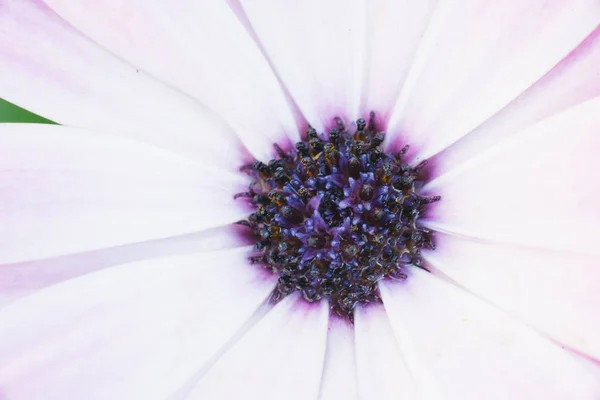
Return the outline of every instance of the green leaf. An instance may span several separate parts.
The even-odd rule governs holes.
[[[32,113],[24,109],[6,101],[0,98],[0,123],[9,122],[34,123],[45,123],[54,124],[54,122],[42,117]]]

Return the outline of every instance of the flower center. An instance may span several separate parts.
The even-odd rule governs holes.
[[[335,118],[336,127],[331,130],[327,138],[309,126],[305,140],[297,143],[289,153],[274,145],[279,157],[265,164],[259,160],[241,168],[253,178],[248,192],[235,194],[235,198],[247,198],[256,210],[245,220],[237,222],[250,229],[256,239],[255,254],[249,257],[251,263],[261,265],[279,275],[278,283],[271,296],[271,301],[276,302],[297,290],[308,303],[327,299],[332,311],[351,320],[354,307],[358,304],[381,302],[376,283],[383,278],[406,279],[405,267],[409,264],[419,266],[421,262],[420,248],[434,249],[431,232],[418,225],[418,218],[428,204],[439,200],[440,196],[424,197],[417,193],[422,183],[421,172],[427,161],[411,166],[402,161],[408,145],[398,153],[386,154],[381,146],[386,134],[377,130],[373,112],[368,123],[362,118],[357,120],[353,131],[348,131],[339,118]]]

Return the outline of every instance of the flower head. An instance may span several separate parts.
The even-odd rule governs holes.
[[[600,5],[596,0],[528,1],[254,0],[242,1],[160,0],[0,0],[0,96],[62,125],[0,124],[0,398],[15,399],[430,399],[597,399],[600,395],[600,320],[597,316],[599,276],[596,236],[600,225],[599,188],[594,175],[600,168],[600,77]]]

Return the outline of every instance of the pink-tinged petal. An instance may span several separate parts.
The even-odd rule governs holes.
[[[494,1],[466,0],[458,2],[451,1],[441,2],[432,18],[391,118],[389,132],[418,148],[420,157],[428,158],[461,138],[503,108],[549,71],[575,48],[597,27],[600,20],[600,3],[596,0],[577,0],[565,2],[561,0]]]
[[[16,302],[0,311],[0,393],[11,399],[163,399],[181,387],[196,370],[210,360],[243,325],[266,299],[275,282],[245,263],[246,251],[225,251],[167,258],[118,266],[56,285]]]
[[[448,173],[436,179],[426,186],[425,193],[435,193],[442,196],[442,200],[433,206],[425,222],[429,226],[439,230],[489,240],[559,250],[565,250],[598,254],[597,231],[600,224],[600,188],[596,183],[596,173],[600,168],[600,98],[596,98],[542,121],[521,134],[516,135],[490,150],[482,153]]]
[[[83,0],[74,2],[69,0],[46,0],[47,4],[73,26],[118,56],[196,99],[223,118],[234,130],[254,156],[270,159],[272,155],[272,143],[289,137],[293,140],[297,139],[297,127],[284,94],[268,63],[249,34],[225,1],[206,1],[182,0],[172,3],[159,0]]]
[[[64,125],[114,132],[158,145],[188,155],[222,163],[241,149],[241,144],[230,129],[202,105],[151,77],[144,72],[120,60],[80,34],[38,0],[0,0],[0,96],[27,109]],[[109,25],[99,14],[87,11],[97,21]],[[144,48],[153,47],[145,43]]]
[[[349,323],[331,314],[329,329],[327,336],[327,343],[320,394],[318,400],[336,400],[340,399],[349,400],[358,400],[358,389],[356,377],[355,343],[353,329]]]
[[[390,326],[389,319],[383,307],[372,305],[366,308],[356,308],[355,313],[355,332],[357,380],[361,400],[384,400],[407,399],[419,399],[414,382],[404,360]]]
[[[107,135],[100,135],[76,129],[49,125],[5,124],[0,127],[0,264],[49,257],[194,232],[234,222],[248,215],[233,199],[232,194],[243,188],[244,180],[238,175],[192,162],[168,152],[153,147]]]
[[[597,27],[587,39],[547,74],[503,109],[460,140],[436,155],[433,159],[436,167],[433,171],[434,175],[441,174],[459,165],[483,150],[487,149],[547,117],[600,95],[600,71],[598,67],[600,63],[600,27]]]
[[[593,256],[478,242],[439,233],[436,237],[437,250],[425,253],[425,258],[434,268],[477,295],[488,300],[553,339],[571,348],[600,360],[600,318],[598,318],[598,305],[600,301],[600,260],[598,256]]]
[[[312,306],[295,296],[288,296],[272,310],[235,344],[228,352],[224,354],[189,393],[186,398],[193,400],[208,399],[231,400],[245,399],[252,400],[277,400],[281,399],[300,400],[318,400],[325,351],[328,322],[328,306],[325,301]]]
[[[320,131],[327,126],[331,126],[333,117],[337,115],[348,122],[358,117],[360,94],[362,88],[365,41],[365,0],[334,0],[330,1],[312,0],[301,1],[287,0],[276,1],[266,0],[252,0],[241,1],[250,23],[276,72],[308,122]]]
[[[413,374],[420,377],[437,390],[441,398],[466,400],[491,399],[596,399],[600,397],[600,366],[562,347],[479,299],[449,283],[421,269],[413,268],[405,282],[397,283],[384,282],[380,286],[382,297],[394,331],[402,336],[401,347],[406,356],[408,366]]]
[[[195,233],[102,249],[45,259],[0,265],[0,309],[14,301],[51,285],[86,274],[121,264],[167,256],[241,247],[250,244],[244,238],[241,227],[227,225],[218,227]]]
[[[369,0],[366,7],[367,31],[366,36],[365,77],[362,93],[361,112],[366,115],[371,111],[375,111],[381,121],[386,121],[389,117],[400,91],[426,28],[433,12],[439,0],[403,1],[377,0]]]

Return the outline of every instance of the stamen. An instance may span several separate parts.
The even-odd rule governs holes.
[[[418,219],[428,205],[441,200],[440,196],[423,197],[416,192],[422,180],[421,173],[427,165],[427,159],[412,167],[402,161],[409,148],[406,144],[398,153],[386,154],[381,147],[385,139],[385,133],[377,131],[375,113],[370,113],[368,122],[361,118],[357,120],[354,132],[347,131],[341,119],[335,118],[335,128],[331,129],[327,139],[309,125],[305,139],[288,152],[274,144],[278,158],[265,163],[257,160],[240,168],[253,178],[248,191],[236,194],[235,199],[245,198],[257,208],[246,220],[236,223],[250,229],[256,240],[256,253],[249,257],[250,264],[260,264],[280,276],[270,300],[276,302],[297,290],[308,303],[327,299],[333,312],[351,320],[355,305],[381,302],[376,283],[382,279],[402,280],[408,278],[405,269],[408,264],[422,266],[421,248],[435,249],[432,233],[419,225]]]

